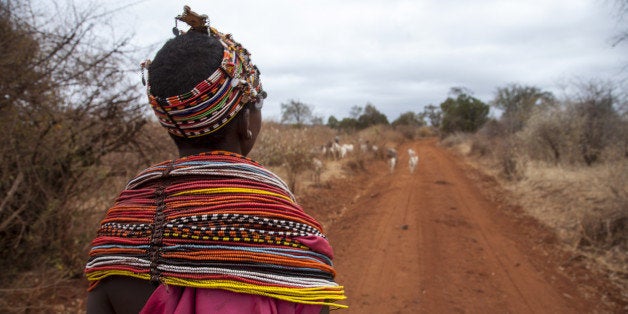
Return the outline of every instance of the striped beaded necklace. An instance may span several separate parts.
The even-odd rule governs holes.
[[[304,212],[281,179],[251,159],[232,153],[217,151],[160,163],[141,172],[129,182],[103,220],[90,252],[90,257],[85,269],[87,278],[94,285],[101,279],[114,275],[130,276],[159,283],[189,287],[222,289],[237,292],[267,296],[296,303],[323,304],[344,307],[336,302],[345,298],[343,288],[334,281],[335,274],[330,253],[309,244],[311,240],[328,245],[320,224]]]

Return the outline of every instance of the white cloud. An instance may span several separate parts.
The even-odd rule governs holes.
[[[608,4],[595,0],[511,1],[442,1],[434,0],[412,1],[378,0],[362,1],[303,0],[299,1],[277,0],[226,2],[211,2],[195,0],[187,2],[195,11],[209,15],[212,24],[221,31],[230,33],[252,52],[252,58],[262,71],[263,84],[270,94],[264,109],[266,116],[279,116],[280,104],[295,98],[315,107],[315,113],[326,116],[346,117],[351,106],[372,103],[392,120],[405,111],[420,111],[424,105],[441,103],[446,97],[450,87],[466,86],[484,101],[489,101],[496,88],[512,82],[527,84],[554,91],[558,81],[571,77],[612,79],[628,61],[625,47],[610,48],[610,39],[618,31]],[[128,10],[124,24],[135,30],[138,44],[145,45],[164,41],[170,37],[175,15],[181,12],[182,4],[174,1],[155,0],[143,2]]]

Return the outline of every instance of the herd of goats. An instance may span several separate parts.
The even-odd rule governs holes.
[[[333,141],[329,141],[326,145],[321,146],[319,151],[320,155],[329,160],[340,160],[344,158],[349,154],[354,152],[354,144],[340,144],[337,136]],[[386,152],[385,152],[390,173],[392,174],[396,167],[398,159],[398,151],[394,148],[386,148]],[[323,168],[323,161],[318,158],[313,158],[312,167],[314,176],[313,179],[316,184],[320,184],[320,178]],[[415,150],[410,147],[407,151],[409,157],[408,164],[410,173],[414,173],[419,161],[419,157]],[[361,153],[377,152],[380,149],[375,145],[371,145],[368,141],[359,143]]]

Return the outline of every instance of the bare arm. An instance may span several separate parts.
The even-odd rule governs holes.
[[[112,276],[104,279],[88,294],[87,309],[87,314],[115,313],[119,314],[128,313],[139,313],[156,287],[147,281],[130,277]]]

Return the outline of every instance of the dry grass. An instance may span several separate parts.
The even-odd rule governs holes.
[[[507,201],[524,209],[526,213],[553,229],[566,248],[575,252],[576,256],[585,256],[593,268],[602,270],[625,293],[624,297],[628,299],[628,183],[628,160],[624,159],[589,166],[577,165],[558,165],[528,160],[525,155],[515,151],[501,152],[499,143],[495,145],[489,154],[481,154],[473,149],[475,142],[484,140],[471,136],[456,135],[444,140],[442,144],[462,155],[470,157],[470,161],[475,167],[496,178],[513,198]],[[502,156],[507,153],[517,166],[518,176],[517,180],[513,180],[505,171]]]
[[[574,251],[588,258],[596,266],[606,271],[613,282],[623,290],[624,294],[628,293],[628,184],[628,161],[620,163],[598,165],[593,167],[565,168],[540,164],[528,164],[524,180],[509,183],[507,188],[518,195],[518,202],[530,214],[554,229],[564,244]]]
[[[467,133],[453,133],[442,140],[440,144],[445,147],[452,149],[459,154],[465,156],[469,155],[472,151],[474,143],[471,135]]]
[[[621,177],[628,177],[628,163],[624,162],[623,164],[603,165],[579,168],[566,168],[537,163],[528,163],[525,172],[525,179],[518,182],[514,182],[509,187],[512,191],[516,191],[522,204],[533,215],[556,229],[563,240],[568,244],[574,246],[579,245],[583,237],[587,237],[582,226],[593,213],[611,216],[616,212],[626,209],[619,206],[622,197],[613,191],[622,188],[626,194],[626,185],[622,186]]]
[[[7,287],[0,288],[0,308],[3,313],[84,313],[86,305],[86,280],[82,279],[68,279],[67,274],[58,270],[49,268],[47,269],[39,269],[21,274]]]
[[[367,163],[384,158],[385,148],[395,148],[405,141],[404,135],[394,130],[390,127],[381,125],[373,126],[355,133],[340,133],[325,126],[308,126],[297,128],[272,122],[266,122],[256,144],[250,156],[261,163],[286,181],[296,195],[306,194],[310,188],[314,188],[313,171],[311,164],[313,157],[323,161],[323,168],[320,185],[324,186],[330,178],[343,178],[364,170]],[[322,147],[334,140],[337,136],[340,144],[353,144],[354,148],[353,152],[349,152],[343,160],[334,160],[331,156],[322,154]],[[378,147],[378,151],[362,152],[359,145],[368,142],[372,146]],[[292,164],[299,163],[297,167]]]

